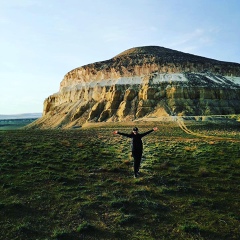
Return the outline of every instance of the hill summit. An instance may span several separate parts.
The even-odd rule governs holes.
[[[108,60],[88,64],[72,70],[66,74],[60,84],[60,91],[46,98],[44,102],[43,117],[34,122],[30,127],[51,128],[64,128],[77,127],[87,122],[101,122],[105,121],[109,122],[130,121],[148,117],[182,116],[236,114],[240,113],[240,64],[220,61],[157,46],[143,46],[129,49]]]

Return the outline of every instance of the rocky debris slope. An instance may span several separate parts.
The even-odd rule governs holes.
[[[43,117],[34,122],[30,127],[53,128],[67,128],[80,126],[86,122],[101,122],[130,121],[146,117],[159,117],[175,115],[185,115],[189,116],[198,115],[215,115],[236,114],[240,113],[240,64],[236,63],[224,62],[198,56],[156,46],[147,46],[145,47],[138,47],[127,50],[109,60],[89,64],[75,69],[67,73],[61,83],[59,92],[52,95],[45,99],[44,104]]]

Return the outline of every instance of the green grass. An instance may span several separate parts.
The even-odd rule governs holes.
[[[0,239],[6,240],[23,239],[39,240],[54,239],[64,240],[87,239],[214,239],[240,239],[239,228],[240,222],[239,214],[240,204],[239,200],[240,164],[240,138],[238,126],[231,126],[230,131],[217,125],[202,124],[188,126],[192,131],[207,134],[213,138],[200,138],[186,134],[178,127],[169,123],[158,123],[159,131],[152,133],[144,138],[144,153],[141,168],[141,177],[133,179],[132,161],[130,154],[130,140],[121,136],[112,134],[114,128],[127,133],[131,130],[131,126],[106,125],[106,127],[69,130],[24,130],[0,131],[0,209],[1,213],[0,224]],[[139,125],[139,129],[144,132],[153,126]]]

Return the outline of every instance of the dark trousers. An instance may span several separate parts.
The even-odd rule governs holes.
[[[134,159],[134,174],[137,174],[139,171],[141,160],[142,156],[142,152],[138,152],[138,153],[133,152],[132,155]]]

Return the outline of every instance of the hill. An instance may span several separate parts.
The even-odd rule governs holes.
[[[45,99],[44,104],[43,117],[28,127],[37,128],[64,128],[79,127],[86,123],[93,122],[121,122],[138,120],[145,117],[188,116],[200,116],[217,115],[240,114],[240,64],[220,61],[157,46],[146,46],[129,49],[108,60],[89,64],[72,70],[66,74],[60,84],[60,91],[54,94]]]

